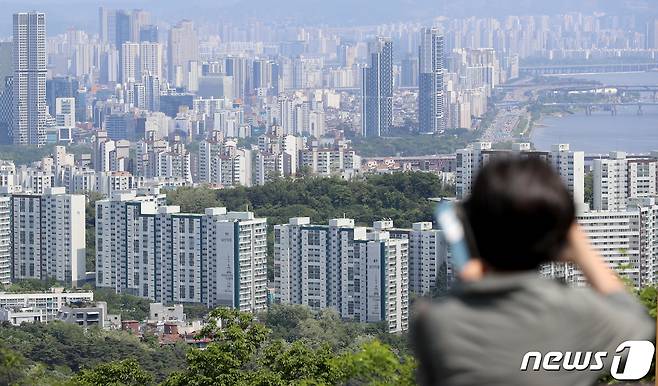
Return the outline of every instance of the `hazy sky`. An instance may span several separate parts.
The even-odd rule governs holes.
[[[18,11],[37,10],[47,12],[48,34],[59,33],[72,26],[97,31],[97,9],[99,5],[120,8],[144,8],[161,20],[170,22],[185,18],[208,21],[226,19],[240,20],[246,17],[256,17],[262,19],[273,19],[289,18],[309,24],[322,23],[347,25],[375,23],[426,18],[437,15],[460,16],[483,16],[487,15],[498,16],[510,14],[551,14],[573,11],[598,11],[623,14],[633,13],[639,15],[658,14],[658,0],[401,0],[397,1],[387,0],[107,0],[103,1],[89,0],[2,0],[3,8],[0,35],[7,36],[11,33],[11,13]]]

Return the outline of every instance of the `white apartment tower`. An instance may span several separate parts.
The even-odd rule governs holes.
[[[154,196],[137,196],[133,193],[116,194],[110,199],[98,201],[96,209],[97,267],[96,286],[113,288],[117,292],[123,292],[165,303],[184,302],[202,303],[209,307],[228,306],[249,312],[265,310],[267,301],[266,219],[255,218],[251,212],[227,212],[225,208],[207,208],[204,214],[189,214],[179,213],[179,207],[159,205],[159,199]]]
[[[548,154],[548,160],[556,170],[571,193],[577,206],[583,206],[585,201],[584,194],[584,152],[580,151],[571,151],[569,144],[557,144],[552,146],[550,154]]]
[[[31,13],[17,13],[13,15],[13,61],[12,104],[14,121],[11,127],[11,137],[14,144],[44,146],[46,138],[45,132],[46,120],[46,87],[47,65],[46,42],[46,25],[44,13],[29,12]]]
[[[8,196],[0,196],[0,285],[7,285],[11,283],[12,249],[11,238],[12,240],[12,233],[11,198]]]
[[[409,292],[422,296],[429,296],[435,291],[445,291],[450,287],[452,280],[452,267],[449,258],[449,251],[441,230],[432,229],[432,222],[421,222],[413,223],[411,229],[394,228],[392,220],[383,220],[374,222],[374,228],[378,230],[386,230],[392,238],[409,240]]]
[[[597,210],[612,211],[625,210],[627,205],[628,189],[627,158],[625,152],[611,152],[609,158],[605,159],[595,159],[592,164],[593,172],[593,209]]]
[[[141,77],[140,52],[140,43],[126,42],[121,45],[121,58],[120,81],[124,83],[133,83],[138,81]]]
[[[477,142],[471,144],[465,149],[457,150],[456,155],[456,196],[461,199],[466,198],[471,192],[471,187],[475,180],[477,173],[484,164],[486,159],[488,159],[489,154],[493,153],[490,142]]]
[[[12,212],[13,278],[18,280],[25,279],[35,279],[44,280],[50,278],[75,286],[85,278],[85,195],[65,194],[65,188],[60,188],[47,188],[43,195],[17,194],[12,196],[11,204]]]
[[[56,109],[55,113],[56,125],[64,127],[71,128],[75,127],[75,98],[56,98]]]
[[[513,155],[539,157],[552,165],[560,176],[572,195],[577,206],[582,207],[584,200],[584,153],[580,151],[571,151],[568,144],[553,145],[550,151],[542,151],[532,150],[529,143],[514,143],[512,150],[504,150],[492,149],[490,142],[476,142],[463,149],[457,151],[456,162],[456,196],[461,199],[466,198],[471,192],[471,188],[480,169],[490,160],[496,157],[503,157]]]
[[[190,61],[199,61],[199,43],[193,22],[189,20],[183,20],[170,29],[168,44],[168,81],[176,87],[189,87],[189,82],[188,76]]]
[[[275,225],[274,270],[277,301],[287,304],[304,304],[315,310],[334,307],[344,318],[364,322],[387,321],[389,332],[399,332],[408,329],[408,275],[409,241],[402,238],[394,238],[386,231],[354,226],[353,219],[333,219],[325,226],[310,224],[309,218],[291,218],[289,224]]]
[[[658,162],[655,158],[650,159],[629,159],[627,165],[627,194],[629,198],[634,197],[654,197],[658,195],[657,184]]]
[[[600,253],[606,263],[633,286],[639,288],[656,284],[658,277],[658,206],[654,197],[629,198],[628,208],[611,211],[592,210],[578,213],[577,220],[587,234],[593,247]],[[571,264],[559,263],[551,263],[542,268],[542,274],[551,277],[563,278],[569,285],[582,286],[587,285],[587,281],[579,270]]]
[[[163,52],[162,43],[142,42],[140,45],[139,59],[140,59],[140,76],[151,75],[156,77],[159,79],[164,79],[163,74],[164,63],[163,60]]]

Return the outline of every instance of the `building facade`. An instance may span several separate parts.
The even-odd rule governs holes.
[[[77,194],[65,194],[65,187],[47,188],[43,194],[14,194],[11,199],[12,223],[12,276],[14,280],[33,279],[44,280],[52,278],[69,285],[76,286],[86,279],[85,264],[85,196]]]
[[[328,225],[311,225],[309,218],[291,218],[289,224],[275,225],[274,272],[277,301],[286,304],[304,304],[315,310],[335,308],[343,318],[364,322],[387,322],[389,332],[400,332],[408,329],[409,265],[409,239],[395,238],[386,230],[355,227],[353,219],[331,219]]]
[[[392,40],[378,36],[377,40],[371,43],[369,48],[370,54],[370,66],[363,68],[362,101],[362,135],[366,137],[377,137],[388,134],[392,126],[393,73],[392,67],[393,57]]]
[[[210,307],[227,306],[250,312],[266,309],[267,302],[266,219],[255,218],[251,212],[228,212],[223,208],[207,208],[204,214],[189,214],[179,213],[178,207],[162,206],[156,196],[137,196],[133,193],[120,193],[110,199],[98,201],[96,209],[97,267],[96,286],[113,288],[116,292],[127,293],[165,303],[191,302],[204,304]]]
[[[419,114],[419,128],[421,132],[430,133],[436,133],[446,128],[445,106],[446,100],[444,84],[445,59],[444,44],[444,38],[439,32],[438,28],[425,28],[421,30],[421,40],[419,50],[419,69],[418,74],[419,94],[418,98]]]
[[[14,70],[12,83],[13,123],[11,127],[11,136],[13,144],[43,146],[46,141],[46,84],[47,66],[46,43],[46,22],[44,13],[29,12],[31,13],[17,13],[13,15],[13,66]]]

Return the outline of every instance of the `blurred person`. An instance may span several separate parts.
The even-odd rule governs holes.
[[[434,304],[421,304],[412,323],[411,337],[419,361],[418,378],[419,384],[456,386],[469,385],[593,385],[609,368],[610,360],[619,344],[628,340],[653,340],[655,327],[646,310],[628,291],[621,280],[607,265],[591,246],[586,235],[576,222],[573,200],[560,178],[547,163],[538,158],[508,158],[492,161],[479,172],[470,196],[463,204],[464,222],[473,240],[472,257],[464,267],[451,293]],[[545,354],[551,351],[568,352],[608,352],[604,370],[566,371],[561,365],[558,371],[532,370],[533,359],[525,372],[520,369],[525,354],[530,350]],[[538,270],[541,265],[552,262],[571,262],[580,269],[589,283],[590,288],[571,288],[555,280],[540,277]]]

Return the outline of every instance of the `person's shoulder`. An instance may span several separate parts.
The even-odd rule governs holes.
[[[433,325],[444,325],[456,321],[464,306],[459,296],[453,293],[452,293],[438,299],[427,300],[423,300],[414,306],[415,319],[421,321],[429,323]]]

